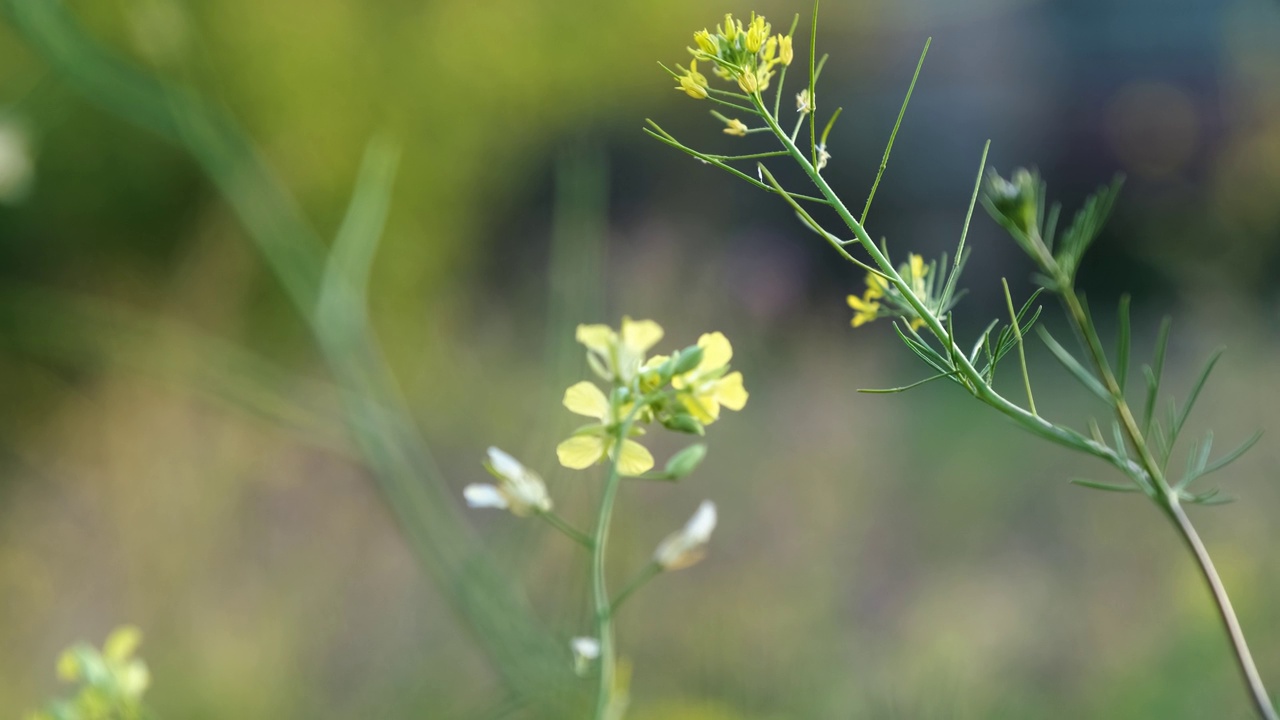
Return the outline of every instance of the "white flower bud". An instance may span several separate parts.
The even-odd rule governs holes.
[[[517,516],[525,516],[535,512],[547,512],[553,507],[543,481],[540,476],[503,451],[495,447],[489,447],[485,466],[499,481],[498,485],[486,484],[471,484],[464,488],[464,498],[471,507],[507,509]]]
[[[717,521],[716,506],[710,501],[704,501],[686,525],[679,531],[670,535],[661,542],[655,551],[654,560],[664,570],[676,570],[686,568],[700,561],[705,556],[705,546],[709,541]]]

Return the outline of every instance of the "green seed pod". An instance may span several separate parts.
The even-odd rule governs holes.
[[[705,434],[704,426],[692,416],[684,413],[664,416],[661,421],[663,426],[672,431],[701,436]]]
[[[680,351],[673,360],[673,375],[683,374],[691,371],[697,367],[701,361],[703,356],[703,349],[695,345]]]
[[[702,444],[694,444],[682,450],[673,456],[666,464],[665,471],[674,479],[679,479],[688,475],[699,466],[705,457],[707,450],[706,446]]]

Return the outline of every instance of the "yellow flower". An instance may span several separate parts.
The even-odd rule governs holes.
[[[746,136],[748,128],[745,123],[744,123],[738,119],[731,119],[726,122],[727,126],[723,131],[726,134],[737,136]]]
[[[748,52],[753,53],[757,53],[764,45],[769,35],[770,27],[763,16],[754,16],[750,22],[746,33],[745,42],[745,46]]]
[[[759,83],[756,74],[749,69],[741,73],[737,78],[739,86],[746,94],[755,94],[759,89]]]
[[[619,333],[606,325],[578,325],[576,332],[576,340],[588,348],[588,364],[603,380],[628,385],[636,376],[643,362],[645,353],[663,338],[664,330],[653,320],[634,321],[624,315]]]
[[[778,47],[778,37],[774,36],[769,38],[765,44],[761,57],[766,64],[771,65],[776,62],[775,58]]]
[[[850,307],[855,310],[855,314],[852,320],[852,325],[855,329],[868,322],[874,321],[878,316],[880,304],[872,299],[874,297],[870,288],[863,299],[855,295],[849,295],[847,301]]]
[[[602,461],[606,458],[616,458],[620,474],[631,476],[642,474],[653,467],[654,459],[645,447],[630,439],[624,439],[619,447],[609,427],[617,423],[626,408],[615,409],[602,391],[591,382],[582,381],[566,389],[563,405],[572,412],[597,419],[599,423],[586,426],[557,446],[557,456],[563,466],[573,469],[584,469]]]
[[[866,280],[867,289],[865,293],[865,298],[869,300],[883,297],[886,289],[885,280],[880,276],[874,273],[867,273]]]
[[[785,65],[789,66],[793,59],[793,52],[792,37],[788,35],[778,35],[779,59]]]
[[[768,89],[770,81],[774,73],[767,64],[760,66],[757,70],[757,85],[758,91],[762,93]]]
[[[734,41],[738,34],[742,32],[741,23],[734,21],[731,14],[726,14],[723,26],[720,33],[731,43]]]
[[[713,57],[717,56],[719,48],[715,40],[707,30],[705,29],[694,33],[694,39],[696,44],[701,51]]]
[[[913,253],[909,255],[908,266],[912,288],[916,295],[923,297],[927,294],[927,290],[925,282],[925,278],[929,268],[925,266],[923,258],[919,255]]]
[[[691,61],[689,70],[678,78],[680,84],[676,89],[684,92],[694,99],[703,99],[707,98],[709,94],[707,89],[708,85],[707,78],[696,70],[696,60]]]
[[[719,417],[721,405],[735,411],[743,409],[748,398],[741,372],[726,373],[732,354],[732,346],[721,332],[703,334],[697,343],[704,353],[697,367],[685,375],[673,378],[672,385],[679,391],[682,403],[697,420],[705,425],[713,422]]]

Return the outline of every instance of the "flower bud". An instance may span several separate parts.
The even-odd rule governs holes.
[[[683,413],[662,417],[661,422],[664,427],[675,432],[702,436],[705,435],[705,429],[702,423],[691,415]]]
[[[665,571],[684,569],[698,562],[705,556],[705,548],[716,525],[717,519],[715,504],[709,501],[704,501],[686,525],[679,531],[670,535],[660,543],[654,554],[654,561]]]
[[[701,464],[706,455],[707,449],[705,445],[698,443],[685,448],[670,458],[665,467],[665,471],[673,479],[680,479],[689,475]]]
[[[699,346],[695,345],[679,351],[674,361],[672,372],[673,376],[687,373],[698,367],[703,357],[703,348]]]
[[[719,49],[715,40],[708,31],[705,29],[694,33],[695,42],[701,51],[713,57],[717,56]]]

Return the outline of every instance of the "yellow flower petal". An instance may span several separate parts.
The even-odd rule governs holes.
[[[601,324],[593,325],[578,325],[576,332],[576,340],[590,349],[608,356],[611,345],[616,342],[616,334],[609,326]]]
[[[885,282],[881,277],[872,273],[867,273],[866,280],[867,289],[865,295],[868,300],[883,297],[885,290]]]
[[[581,381],[568,388],[565,392],[563,403],[565,407],[574,413],[598,419],[604,422],[608,422],[610,414],[610,407],[608,399],[598,387],[589,381]]]
[[[623,343],[638,354],[642,354],[651,348],[663,338],[664,331],[657,323],[651,320],[632,321],[629,317],[624,317],[621,326],[621,337]]]
[[[562,465],[571,469],[585,469],[601,460],[605,452],[605,440],[603,436],[597,435],[578,435],[561,442],[557,447],[557,456]]]
[[[698,368],[701,372],[717,369],[729,363],[733,353],[731,344],[723,334],[718,331],[702,335],[698,341],[698,345],[703,351],[703,356]]]
[[[618,460],[619,473],[628,476],[634,476],[649,471],[654,465],[654,459],[648,450],[642,445],[632,440],[623,440]]]
[[[705,425],[715,422],[719,416],[719,404],[712,392],[683,395],[683,404],[698,421]]]
[[[738,411],[744,407],[749,395],[743,385],[743,378],[741,372],[732,372],[715,383],[714,390],[714,397],[717,402],[732,410]]]
[[[670,359],[669,356],[663,355],[655,355],[646,360],[646,361],[642,366],[642,370],[651,370],[657,368]]]
[[[910,270],[913,278],[923,278],[927,273],[928,268],[924,264],[922,256],[910,253],[909,258]]]

